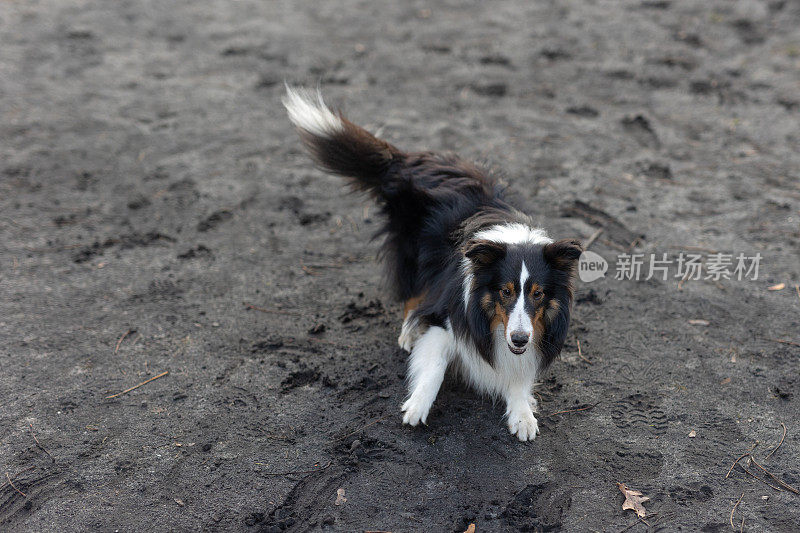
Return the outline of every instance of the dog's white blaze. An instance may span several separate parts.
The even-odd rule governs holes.
[[[301,88],[293,88],[286,84],[286,94],[282,100],[290,119],[298,128],[320,137],[329,138],[344,130],[344,125],[339,117],[334,114],[325,104],[319,91],[314,94],[309,90]]]
[[[528,244],[548,244],[553,242],[542,228],[532,228],[524,224],[518,223],[511,223],[492,226],[475,234],[473,238],[486,240],[513,245]]]
[[[472,289],[473,277],[474,277],[471,271],[471,261],[466,257],[462,259],[463,290],[463,297],[464,301],[465,311],[468,309],[470,296]]]
[[[511,333],[521,331],[528,334],[529,342],[533,332],[533,325],[529,315],[525,311],[525,283],[529,277],[529,273],[523,260],[520,275],[520,294],[509,318],[508,326],[506,329],[506,340],[509,345],[513,345],[511,338]]]

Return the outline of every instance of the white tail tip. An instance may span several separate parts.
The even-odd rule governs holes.
[[[344,125],[339,117],[332,112],[325,104],[319,90],[313,92],[304,88],[294,88],[286,84],[286,94],[282,100],[291,121],[298,128],[316,136],[328,138],[344,130]]]

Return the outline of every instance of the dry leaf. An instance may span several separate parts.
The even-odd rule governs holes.
[[[720,385],[726,385],[730,383],[731,383],[732,379],[729,377],[727,377],[720,381]]]
[[[341,505],[347,501],[347,499],[345,496],[345,490],[344,488],[341,488],[337,489],[337,497],[335,503],[336,507]]]
[[[476,527],[474,523],[470,523],[468,527],[464,533],[475,533],[476,531]]]
[[[689,438],[695,438],[696,436],[696,432],[695,430],[691,430],[688,435]]]
[[[706,320],[702,319],[691,319],[690,321],[689,319],[689,324],[693,325],[708,326],[710,325],[710,322]]]
[[[630,509],[635,511],[638,517],[643,518],[646,516],[646,511],[643,506],[643,502],[648,501],[650,497],[643,496],[641,492],[629,489],[624,483],[618,483],[618,487],[625,497],[622,507],[622,510]]]
[[[786,283],[781,283],[774,285],[767,288],[767,290],[772,291],[776,291],[784,289],[786,285],[784,284]]]

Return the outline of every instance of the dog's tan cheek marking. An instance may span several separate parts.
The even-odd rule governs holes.
[[[481,306],[491,320],[490,323],[490,330],[494,331],[499,324],[503,322],[502,316],[498,314],[497,309],[503,309],[499,302],[493,305],[491,295],[486,293],[481,300]]]
[[[494,317],[490,325],[492,331],[494,331],[500,323],[502,323],[505,331],[507,327],[508,321],[508,316],[504,307],[498,302],[495,305],[494,313]]]
[[[539,307],[531,318],[534,329],[534,337],[538,339],[542,338],[546,328],[544,319],[545,311],[544,307]]]

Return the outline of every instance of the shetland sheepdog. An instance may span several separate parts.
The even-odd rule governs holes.
[[[288,87],[283,103],[304,144],[316,162],[326,171],[346,177],[355,189],[369,193],[379,205],[384,222],[379,233],[384,239],[382,251],[386,260],[388,280],[398,299],[404,303],[404,316],[398,344],[410,353],[407,372],[408,394],[401,408],[405,425],[425,423],[449,366],[479,391],[504,401],[507,427],[522,441],[533,440],[539,431],[533,389],[537,377],[560,354],[568,329],[573,296],[572,279],[583,246],[576,240],[552,240],[531,218],[506,202],[494,173],[455,155],[430,152],[404,152],[349,121],[344,115],[327,107],[318,92]]]

